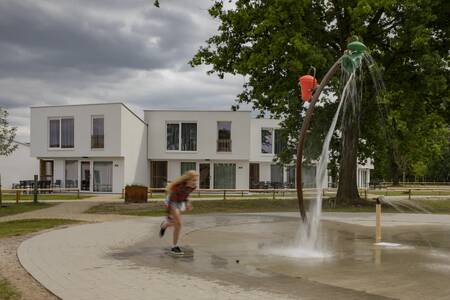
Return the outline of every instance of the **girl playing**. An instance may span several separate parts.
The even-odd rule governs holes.
[[[174,227],[173,238],[173,245],[171,249],[171,253],[177,255],[184,255],[183,251],[177,245],[182,225],[181,212],[186,209],[190,210],[194,207],[188,202],[188,197],[192,191],[194,191],[197,185],[198,173],[190,170],[167,185],[167,189],[168,195],[165,201],[165,203],[167,210],[167,218],[161,223],[159,236],[163,237],[166,229],[172,226]]]

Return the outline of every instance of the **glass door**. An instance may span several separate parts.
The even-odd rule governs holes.
[[[199,182],[200,189],[210,189],[210,164],[208,163],[201,163],[200,165],[199,163],[200,179],[200,184]]]
[[[90,162],[88,161],[85,161],[81,162],[81,190],[84,191],[90,191],[90,183],[91,175],[90,166]]]
[[[257,163],[250,163],[249,181],[249,185],[250,189],[255,189],[259,188],[259,164]]]

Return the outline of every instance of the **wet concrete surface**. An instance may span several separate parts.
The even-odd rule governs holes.
[[[300,257],[288,257],[277,254],[277,250],[284,249],[294,246],[293,242],[298,230],[299,220],[293,217],[269,215],[217,215],[215,216],[190,216],[185,218],[184,235],[182,239],[186,256],[179,259],[168,255],[168,248],[162,244],[170,245],[172,231],[168,231],[162,243],[155,239],[155,235],[123,249],[115,249],[111,255],[116,259],[129,261],[137,267],[147,267],[164,269],[175,274],[186,274],[217,282],[223,285],[232,284],[247,290],[258,290],[270,292],[281,296],[302,299],[450,299],[450,226],[402,226],[390,227],[383,230],[383,241],[399,243],[399,247],[382,247],[374,245],[374,229],[369,227],[322,220],[321,239],[324,251],[331,255],[319,258]]]

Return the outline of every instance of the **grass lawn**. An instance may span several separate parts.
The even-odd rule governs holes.
[[[36,204],[32,203],[21,203],[17,204],[13,203],[7,203],[9,204],[4,204],[5,206],[4,207],[0,207],[0,217],[17,214],[35,210],[40,209],[47,208],[52,206],[55,204],[41,203]]]
[[[5,279],[0,278],[0,299],[3,300],[17,300],[21,299],[20,293]]]
[[[414,190],[414,188],[411,192],[411,196],[416,196],[420,195],[421,196],[450,196],[450,189],[448,190]],[[409,194],[409,192],[407,191],[392,191],[388,190],[387,193],[388,196],[404,196]],[[368,193],[376,195],[379,195],[386,196],[386,191],[374,190],[369,190]],[[364,193],[359,193],[362,194]]]
[[[22,235],[42,230],[51,228],[62,225],[79,223],[79,221],[64,219],[27,219],[23,220],[17,220],[4,222],[0,222],[0,238]]]
[[[193,203],[194,207],[194,211],[185,212],[185,214],[225,213],[273,212],[284,212],[297,211],[297,199],[278,199],[274,200],[265,198],[267,199],[233,200],[227,200],[223,201],[211,200],[198,201]],[[161,216],[166,214],[165,209],[162,202],[153,202],[141,204],[126,204],[122,203],[106,204],[101,204],[91,208],[86,212],[91,213],[107,214],[106,213],[130,215],[145,216]],[[424,200],[415,200],[411,202],[422,206],[434,213],[450,214],[450,200],[438,200],[434,201]],[[374,204],[368,202],[367,205],[355,207],[356,206],[341,206],[334,208],[324,207],[324,211],[335,212],[375,212]],[[384,205],[383,212],[397,212],[394,208]],[[306,205],[309,203],[306,200]]]
[[[78,199],[77,194],[39,194],[38,196],[38,200],[70,200],[83,199],[93,197],[93,195],[86,195],[80,194],[80,196]],[[14,194],[3,194],[2,197],[3,200],[16,200],[16,195]],[[33,200],[33,195],[29,195],[29,194],[25,195],[21,194],[23,195],[20,195],[20,200]]]

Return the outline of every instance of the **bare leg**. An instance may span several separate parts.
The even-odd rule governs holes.
[[[180,210],[179,209],[171,208],[171,215],[172,217],[171,226],[174,226],[173,239],[173,245],[175,246],[177,245],[181,229],[182,223]]]

